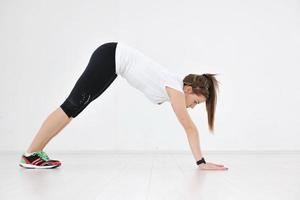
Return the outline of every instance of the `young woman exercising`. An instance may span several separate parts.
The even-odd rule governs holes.
[[[194,74],[189,74],[182,80],[176,75],[170,72],[165,68],[138,50],[129,46],[122,42],[107,42],[98,47],[93,53],[86,68],[75,84],[69,95],[66,99],[56,110],[51,113],[43,123],[28,149],[21,157],[19,165],[25,168],[55,168],[61,165],[60,161],[50,159],[43,150],[47,143],[65,127],[68,123],[85,109],[89,104],[103,93],[108,88],[118,75],[126,79],[129,84],[140,91],[151,101],[155,104],[160,104],[166,101],[169,101],[178,120],[185,130],[189,144],[197,165],[202,169],[209,170],[224,170],[228,169],[223,165],[206,162],[200,150],[199,138],[197,129],[187,112],[187,108],[193,108],[198,104],[205,102],[207,112],[209,129],[213,133],[215,110],[217,97],[216,92],[218,88],[218,82],[214,76],[216,74],[204,74],[200,75]]]

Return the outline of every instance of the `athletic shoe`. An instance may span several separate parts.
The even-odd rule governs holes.
[[[19,164],[19,166],[29,169],[46,169],[55,168],[61,165],[61,162],[57,160],[50,160],[47,154],[43,151],[37,151],[39,152],[34,152],[29,156],[25,156],[25,154],[23,154]]]

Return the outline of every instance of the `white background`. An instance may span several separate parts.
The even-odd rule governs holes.
[[[29,0],[0,0],[0,7],[0,150],[13,151],[25,151],[46,117],[64,101],[85,68],[92,53],[102,43],[110,41],[123,41],[136,48],[182,77],[190,73],[218,73],[217,78],[220,82],[214,134],[209,134],[204,104],[189,111],[199,130],[202,151],[299,151],[300,127],[299,107],[300,97],[299,71],[300,61],[300,4],[298,0],[209,1],[199,0],[176,1],[114,0],[107,1],[91,0],[84,1],[58,0],[47,1]],[[111,86],[97,99],[93,102],[50,142],[46,149],[56,151],[109,150],[132,151],[190,151],[184,130],[178,122],[168,101],[161,105],[152,104],[143,94],[129,85],[120,75]]]

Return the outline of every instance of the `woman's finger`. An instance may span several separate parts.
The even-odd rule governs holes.
[[[228,168],[227,167],[223,167],[214,165],[207,163],[205,164],[201,164],[199,165],[200,169],[205,170],[228,170]]]
[[[223,166],[219,166],[215,164],[212,164],[213,167],[214,165],[216,169],[225,170],[229,169],[228,168]]]
[[[220,167],[224,167],[224,165],[212,163],[210,162],[206,162],[209,164],[215,165]]]

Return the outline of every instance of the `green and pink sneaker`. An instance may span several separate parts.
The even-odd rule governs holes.
[[[49,159],[48,155],[43,151],[37,151],[39,152],[34,152],[32,153],[28,156],[25,155],[25,152],[22,156],[20,161],[19,166],[29,169],[46,169],[55,168],[61,165],[61,162],[57,160],[53,160]]]

